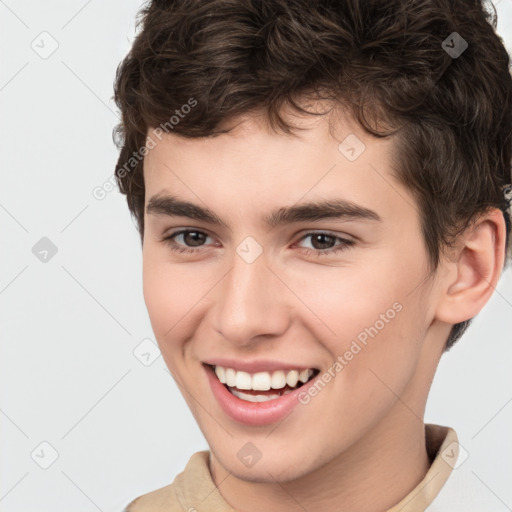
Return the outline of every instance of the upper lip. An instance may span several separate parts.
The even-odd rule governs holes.
[[[273,360],[237,360],[225,358],[214,358],[203,361],[206,365],[216,366],[220,366],[233,369],[237,371],[244,371],[248,373],[271,372],[281,370],[285,371],[311,369],[309,368],[316,368],[310,365],[305,366],[301,364],[295,364],[287,362],[281,362]]]

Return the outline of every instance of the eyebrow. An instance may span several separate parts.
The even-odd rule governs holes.
[[[343,199],[333,199],[317,202],[310,202],[276,209],[262,219],[264,223],[273,228],[280,225],[296,223],[304,221],[316,221],[326,219],[361,219],[375,221],[382,221],[381,217],[374,211]],[[149,200],[146,210],[146,214],[151,214],[171,216],[180,216],[222,226],[229,229],[228,225],[218,216],[208,208],[183,200],[171,195],[155,195]]]

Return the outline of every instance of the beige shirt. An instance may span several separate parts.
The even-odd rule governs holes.
[[[127,505],[123,512],[237,512],[223,498],[214,483],[209,470],[209,450],[196,452],[192,455],[183,472],[177,475],[172,484],[140,496]],[[458,457],[459,447],[457,434],[452,428],[431,424],[425,424],[427,452],[431,461],[431,466],[422,481],[398,503],[386,512],[423,512],[432,503],[447,480]]]

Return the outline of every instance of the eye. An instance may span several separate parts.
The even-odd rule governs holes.
[[[171,250],[181,253],[191,253],[198,252],[197,248],[201,248],[207,238],[211,238],[205,233],[199,230],[183,229],[165,237],[162,241],[171,248]],[[182,242],[177,242],[176,240],[181,237]]]
[[[332,234],[328,232],[310,232],[303,236],[301,240],[304,240],[310,237],[312,244],[312,250],[306,247],[304,252],[308,255],[314,255],[318,256],[335,253],[346,250],[355,244],[355,241],[346,239]],[[337,241],[341,242],[340,244],[332,246]]]

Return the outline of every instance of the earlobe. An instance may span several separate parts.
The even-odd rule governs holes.
[[[442,294],[437,307],[436,318],[446,323],[455,324],[472,318],[478,314],[490,298],[498,282],[504,265],[506,229],[503,213],[499,209],[493,208],[483,215],[460,236],[460,240],[457,244],[457,257],[447,263],[448,270],[442,280]]]

